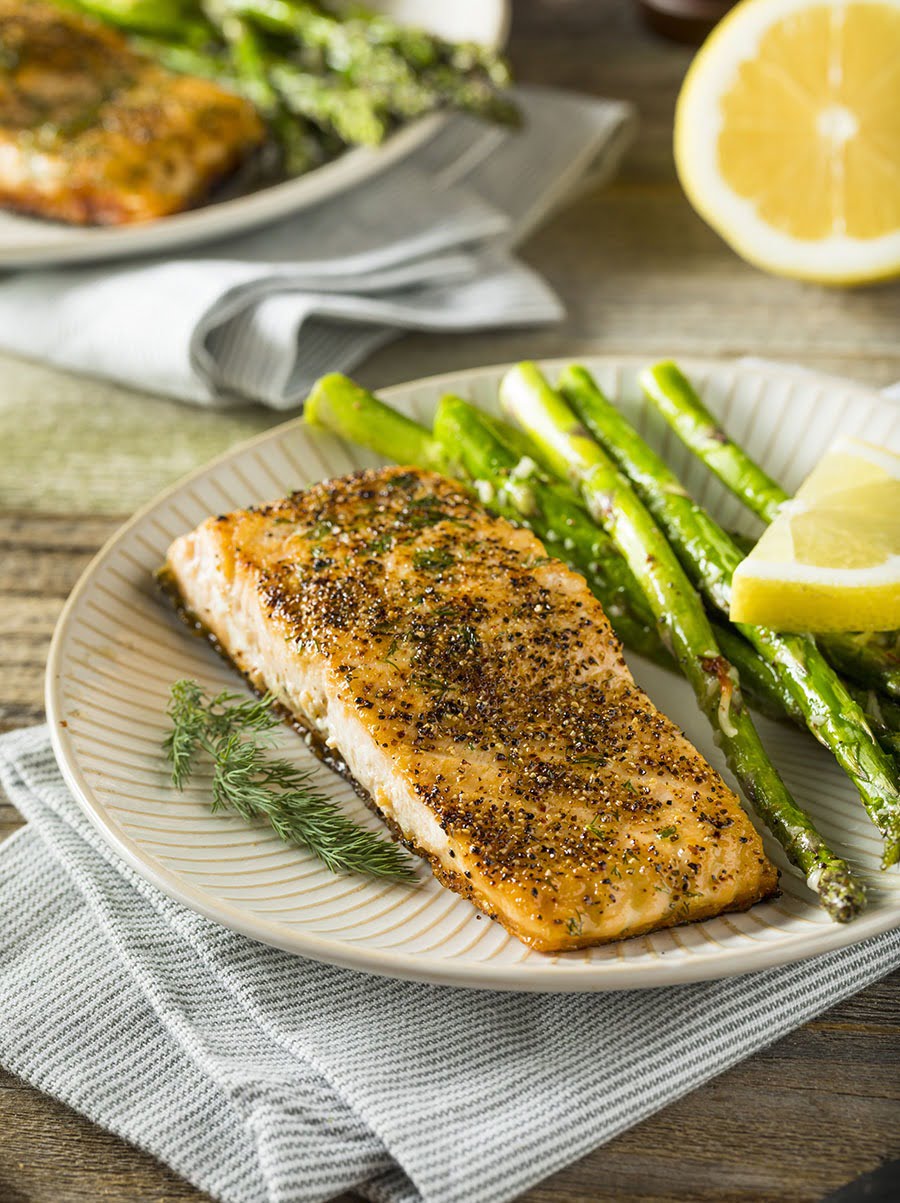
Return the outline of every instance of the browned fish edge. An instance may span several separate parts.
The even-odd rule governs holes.
[[[395,821],[380,810],[369,792],[355,779],[342,757],[324,741],[302,716],[293,712],[281,702],[273,701],[272,708],[277,716],[297,733],[320,762],[347,781],[366,806],[383,822],[394,839],[412,853],[427,862],[439,883],[463,897],[493,921],[497,922],[497,915],[479,899],[464,876],[447,870],[438,860],[405,836]],[[235,662],[217,637],[187,604],[176,579],[165,563],[154,574],[156,583],[178,617],[193,634],[209,643],[219,656],[241,677],[256,696],[264,696],[263,692]],[[573,942],[569,948],[544,950],[537,942],[523,934],[512,932],[522,943],[540,952],[574,951],[580,948],[639,938],[649,933],[637,931],[628,936],[616,936],[606,940],[593,938],[583,944]],[[718,911],[716,915],[748,911],[759,902],[779,898],[782,891],[777,886],[772,892],[760,895],[744,903],[727,906]],[[672,926],[686,926],[705,921],[712,916],[699,916],[694,920],[675,919],[671,922],[654,923],[653,932]],[[781,871],[776,870],[780,882]]]
[[[24,188],[11,191],[0,185],[0,209],[60,226],[101,229],[146,226],[165,219],[209,207],[217,202],[219,193],[234,177],[237,171],[249,162],[237,148],[234,155],[204,181],[203,187],[188,197],[176,208],[144,217],[130,218],[126,209],[113,198],[82,194],[70,189],[57,204],[48,206],[46,196],[37,189],[30,191]],[[280,183],[286,177],[274,175],[268,183]],[[254,153],[258,153],[265,147],[260,145]]]
[[[27,217],[33,217],[58,226],[72,226],[97,229],[146,226],[167,218],[209,207],[218,203],[224,190],[236,182],[236,177],[246,175],[251,184],[237,192],[239,196],[251,194],[264,187],[283,182],[286,176],[269,168],[266,176],[263,162],[270,145],[268,141],[263,141],[248,153],[236,146],[231,157],[204,181],[202,187],[176,208],[144,218],[131,219],[114,197],[86,195],[70,189],[55,207],[48,208],[45,195],[38,190],[17,189],[9,190],[0,183],[0,208]]]

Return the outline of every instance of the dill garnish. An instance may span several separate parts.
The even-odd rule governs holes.
[[[180,680],[172,685],[167,713],[173,725],[162,746],[171,766],[173,786],[182,790],[188,782],[201,754],[211,759],[213,767],[211,811],[229,810],[249,821],[266,820],[282,841],[307,848],[334,872],[347,871],[403,881],[415,880],[414,865],[399,846],[355,824],[327,795],[314,788],[311,773],[267,754],[273,730],[280,722],[271,710],[272,696],[248,700],[225,690],[210,699],[196,681]]]
[[[419,685],[430,692],[439,694],[441,697],[449,688],[448,682],[438,676],[425,671],[414,670],[411,674],[409,679],[412,684]]]
[[[432,547],[414,552],[412,559],[413,564],[416,569],[426,571],[440,571],[454,563],[455,557],[451,552],[445,549]]]
[[[391,550],[395,542],[395,535],[390,530],[382,533],[375,538],[363,549],[365,554],[370,555],[379,555]]]
[[[409,528],[415,530],[421,530],[444,521],[457,525],[462,525],[461,520],[445,509],[440,498],[432,494],[412,499],[408,504],[406,517]]]
[[[615,833],[609,830],[598,826],[599,816],[595,816],[591,823],[587,826],[587,831],[600,840],[606,842],[616,839]]]
[[[576,909],[575,914],[567,920],[566,925],[568,933],[573,936],[580,936],[583,932],[584,915],[580,910]]]

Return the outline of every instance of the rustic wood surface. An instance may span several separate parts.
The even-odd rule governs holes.
[[[647,34],[627,0],[517,0],[510,51],[520,79],[633,99],[641,114],[641,133],[615,184],[580,199],[533,237],[522,253],[556,286],[568,306],[568,319],[553,331],[405,338],[371,359],[359,375],[373,386],[449,369],[520,357],[598,351],[647,354],[760,355],[807,364],[880,385],[900,378],[900,286],[838,292],[772,279],[741,263],[692,212],[677,185],[670,152],[672,105],[691,52]],[[812,1201],[900,1153],[898,1116],[900,974],[837,1007],[528,1193],[527,1203],[607,1201]],[[42,670],[53,625],[66,596],[91,555],[133,508],[190,468],[238,440],[280,420],[264,411],[241,409],[218,416],[0,357],[0,725],[5,729],[42,720]],[[205,1198],[163,1166],[0,1070],[0,1203],[172,1203]],[[0,839],[20,825],[13,808],[0,802]]]

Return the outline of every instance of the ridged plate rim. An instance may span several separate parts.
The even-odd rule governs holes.
[[[94,826],[131,868],[170,897],[210,919],[258,941],[316,960],[378,975],[459,987],[546,992],[583,992],[654,987],[700,981],[758,971],[820,955],[859,942],[900,925],[900,895],[869,910],[852,924],[820,926],[762,945],[700,956],[659,953],[651,963],[629,963],[627,959],[588,965],[578,962],[531,960],[523,967],[484,964],[368,948],[264,919],[201,888],[158,861],[118,826],[88,781],[68,727],[61,690],[66,679],[66,655],[77,621],[78,608],[93,588],[102,569],[152,514],[197,481],[267,445],[276,446],[284,435],[297,427],[295,418],[239,444],[188,474],[137,511],[104,545],[88,565],[65,604],[54,631],[46,669],[45,700],[52,745],[65,780]],[[379,390],[379,395],[400,405],[421,388],[464,392],[476,382],[495,377],[512,364],[499,364],[425,377]],[[721,371],[757,377],[766,385],[796,379],[796,369],[771,365],[742,366],[731,361],[683,357],[680,361],[688,373]],[[596,371],[626,371],[648,362],[647,357],[581,355],[542,360],[538,364],[551,375],[575,359]],[[851,381],[809,374],[823,388],[837,388],[862,402],[894,410],[877,392]],[[670,930],[686,932],[703,924]]]

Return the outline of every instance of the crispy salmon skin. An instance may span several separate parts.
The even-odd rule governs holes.
[[[435,474],[395,466],[328,481],[272,504],[210,519],[172,544],[163,572],[185,606],[257,688],[270,690],[285,708],[342,758],[351,774],[395,831],[430,863],[439,881],[466,897],[534,949],[551,952],[604,942],[747,907],[777,891],[777,876],[747,815],[723,780],[634,682],[603,611],[582,578],[554,559],[531,533],[490,515],[457,484]]]
[[[207,80],[172,74],[132,51],[122,36],[103,24],[37,0],[0,0],[0,206],[76,224],[121,224],[145,221],[178,212],[202,200],[215,183],[227,175],[266,138],[263,125],[252,104]]]

